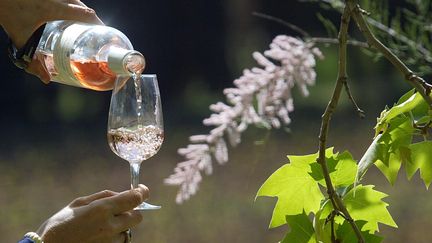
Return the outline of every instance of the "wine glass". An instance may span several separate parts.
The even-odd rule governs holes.
[[[161,146],[164,138],[161,102],[157,79],[156,75],[152,74],[146,75],[140,75],[129,77],[118,77],[115,84],[112,94],[109,113],[107,134],[109,146],[114,153],[121,158],[129,162],[131,175],[131,189],[138,187],[139,179],[140,166],[143,161],[148,159],[157,153]],[[160,209],[161,207],[144,202],[135,208],[135,210],[151,210]]]

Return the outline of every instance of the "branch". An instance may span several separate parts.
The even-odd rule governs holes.
[[[252,15],[278,23],[291,29],[299,33],[304,37],[310,37],[309,33],[308,33],[304,30],[296,25],[293,24],[276,17],[262,13],[257,12],[253,12]]]
[[[412,46],[416,48],[416,50],[422,54],[427,62],[431,63],[432,61],[432,56],[431,52],[424,47],[424,46],[419,43],[418,43],[399,33],[393,29],[379,22],[372,18],[368,17],[366,19],[369,24],[373,26],[391,36],[395,39],[404,43],[410,46]]]
[[[373,47],[383,54],[383,55],[388,61],[392,63],[394,67],[398,69],[402,74],[407,82],[411,85],[421,94],[424,99],[429,105],[432,109],[432,99],[429,95],[432,89],[432,85],[429,84],[422,78],[413,73],[395,54],[377,39],[371,31],[363,15],[359,5],[353,0],[347,0],[347,5],[352,14],[352,16],[357,24],[360,30],[366,39],[369,45]]]
[[[353,96],[350,88],[348,83],[346,79],[345,78],[344,83],[345,90],[347,94],[349,99],[356,110],[360,118],[364,118],[365,117],[365,113],[358,105],[355,100]]]
[[[339,44],[339,40],[334,38],[318,37],[311,37],[313,38],[308,38],[307,41],[310,41],[315,43],[334,44]],[[349,45],[355,46],[363,48],[370,49],[370,47],[367,43],[355,40],[348,40],[347,43]]]
[[[298,26],[288,22],[280,18],[275,17],[270,15],[258,12],[253,12],[252,15],[261,18],[271,21],[275,22],[295,31],[302,35],[303,38],[308,42],[330,44],[339,44],[339,43],[338,39],[334,38],[320,37],[311,37],[309,33]],[[355,40],[349,40],[348,39],[347,44],[363,48],[370,49],[370,46],[366,43],[361,41]]]
[[[331,118],[336,108],[344,86],[344,82],[346,82],[347,78],[346,65],[347,39],[350,16],[349,8],[345,7],[341,19],[339,34],[339,61],[338,65],[339,67],[338,76],[332,97],[323,115],[319,137],[319,156],[317,160],[323,171],[324,176],[329,197],[334,209],[342,213],[353,229],[360,243],[364,243],[365,242],[360,230],[350,215],[339,195],[336,193],[330,177],[328,167],[326,162],[325,153],[327,137]]]
[[[334,218],[338,215],[338,211],[334,210],[333,210],[327,218],[325,224],[326,222],[326,224],[330,222],[331,226],[331,241],[332,243],[336,243],[338,242],[335,234],[336,233],[334,229],[334,225],[335,221]]]

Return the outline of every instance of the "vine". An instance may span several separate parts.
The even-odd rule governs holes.
[[[196,192],[197,184],[201,179],[199,171],[208,168],[212,155],[218,161],[223,163],[227,161],[227,146],[223,139],[226,132],[233,146],[240,142],[240,134],[249,124],[262,125],[269,128],[280,126],[280,120],[289,125],[288,113],[293,109],[290,90],[295,84],[299,85],[304,94],[307,95],[306,84],[315,79],[314,66],[315,56],[322,56],[314,46],[316,42],[338,42],[338,74],[332,96],[323,114],[318,140],[318,153],[298,156],[288,155],[289,162],[274,172],[263,184],[257,193],[257,197],[278,197],[269,227],[276,227],[286,224],[290,225],[290,230],[281,242],[307,243],[312,242],[334,243],[369,242],[381,242],[383,238],[375,234],[379,231],[378,224],[397,227],[387,208],[388,204],[381,200],[388,195],[374,189],[374,185],[362,185],[362,179],[372,165],[376,165],[392,185],[402,165],[404,165],[409,180],[418,170],[427,188],[432,182],[432,142],[430,135],[432,124],[432,85],[416,74],[395,54],[394,47],[390,48],[383,44],[372,31],[368,25],[379,26],[360,5],[357,0],[318,0],[342,12],[337,40],[310,37],[306,32],[296,26],[262,14],[256,15],[277,21],[300,33],[308,42],[284,36],[276,38],[269,51],[263,54],[255,53],[254,57],[263,69],[257,68],[245,71],[244,76],[235,82],[238,88],[226,91],[228,99],[233,105],[219,104],[214,105],[212,110],[219,113],[207,119],[206,124],[217,126],[209,135],[192,136],[190,141],[207,144],[192,145],[178,152],[186,156],[187,160],[179,164],[172,176],[166,180],[169,184],[181,186],[179,203]],[[363,117],[363,112],[359,107],[350,91],[347,70],[347,45],[352,44],[365,47],[365,43],[349,39],[350,20],[355,23],[366,41],[367,49],[372,49],[391,63],[402,75],[405,81],[414,88],[404,94],[394,106],[383,111],[378,119],[375,129],[375,138],[360,160],[356,162],[348,151],[340,153],[326,145],[332,116],[336,110],[340,96],[345,91],[359,115]],[[403,43],[413,46],[416,42],[392,29],[393,37],[402,38]],[[408,0],[412,4],[430,7],[430,0],[421,3]],[[254,111],[254,96],[258,102],[258,112]],[[430,46],[427,38],[425,44],[415,44],[416,47]],[[277,66],[266,57],[280,62],[282,66]],[[283,88],[285,96],[275,91]],[[291,62],[294,57],[302,62]],[[418,49],[423,55],[427,49]],[[292,55],[302,52],[295,48],[300,48],[304,54]],[[427,14],[423,9],[418,11]],[[426,19],[420,16],[421,21]]]

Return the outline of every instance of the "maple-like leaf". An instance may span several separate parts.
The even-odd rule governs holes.
[[[347,221],[344,221],[342,225],[338,226],[336,231],[337,239],[338,239],[340,243],[358,243],[358,239],[351,226]],[[361,231],[361,233],[366,243],[378,243],[382,242],[383,238],[366,231]],[[367,223],[364,221],[357,221],[355,222],[359,228],[363,228],[363,226]]]
[[[311,221],[308,216],[304,213],[297,215],[290,215],[286,216],[286,220],[291,230],[290,231],[285,237],[282,241],[281,243],[317,243],[316,239],[314,229]]]
[[[376,157],[377,161],[375,163],[376,165],[386,177],[391,184],[395,183],[398,173],[401,167],[402,163],[407,162],[406,159],[407,147],[411,144],[414,131],[411,120],[409,117],[401,115],[389,121],[390,127],[382,136],[378,141],[376,152]]]
[[[408,164],[406,162],[406,166],[407,174],[410,179],[419,168],[420,170],[420,176],[423,180],[427,189],[432,181],[432,141],[424,141],[417,143],[410,145],[411,159]]]
[[[343,197],[343,201],[352,218],[356,221],[364,221],[366,222],[360,230],[365,231],[372,233],[379,231],[378,223],[385,224],[396,228],[397,226],[387,209],[388,204],[381,200],[387,196],[387,194],[374,190],[372,185],[362,186],[364,185],[358,185],[355,190],[351,190]],[[327,203],[324,207],[321,213],[321,218],[325,218],[332,212],[332,207],[330,203]],[[335,220],[338,224],[343,224],[344,218],[340,217],[336,217]]]
[[[315,163],[318,156],[317,152],[316,154],[301,156],[288,156],[290,163],[284,165],[276,171],[266,180],[257,193],[257,197],[261,196],[276,197],[278,198],[277,202],[275,206],[269,228],[277,227],[286,224],[286,215],[297,215],[304,212],[308,214],[312,212],[315,213],[320,209],[320,204],[324,197],[319,187],[318,183],[311,175],[311,164]],[[327,154],[333,154],[332,149],[327,149]]]
[[[354,183],[357,170],[357,162],[353,159],[351,154],[347,151],[340,153],[333,154],[329,149],[326,153],[326,161],[332,183],[335,188],[348,186]],[[325,181],[321,166],[317,163],[311,165],[312,169],[312,173],[311,174],[314,179],[319,182],[322,186],[326,187]]]
[[[426,102],[425,102],[420,94],[412,90],[407,93],[401,97],[397,104],[391,108],[382,112],[378,120],[377,124],[375,128],[376,132],[375,137],[380,133],[385,132],[389,126],[390,121],[401,114],[409,112],[415,109],[423,108]]]

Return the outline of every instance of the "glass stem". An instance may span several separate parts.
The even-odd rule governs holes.
[[[132,163],[130,164],[131,180],[131,189],[137,188],[139,183],[140,164],[141,163]]]

